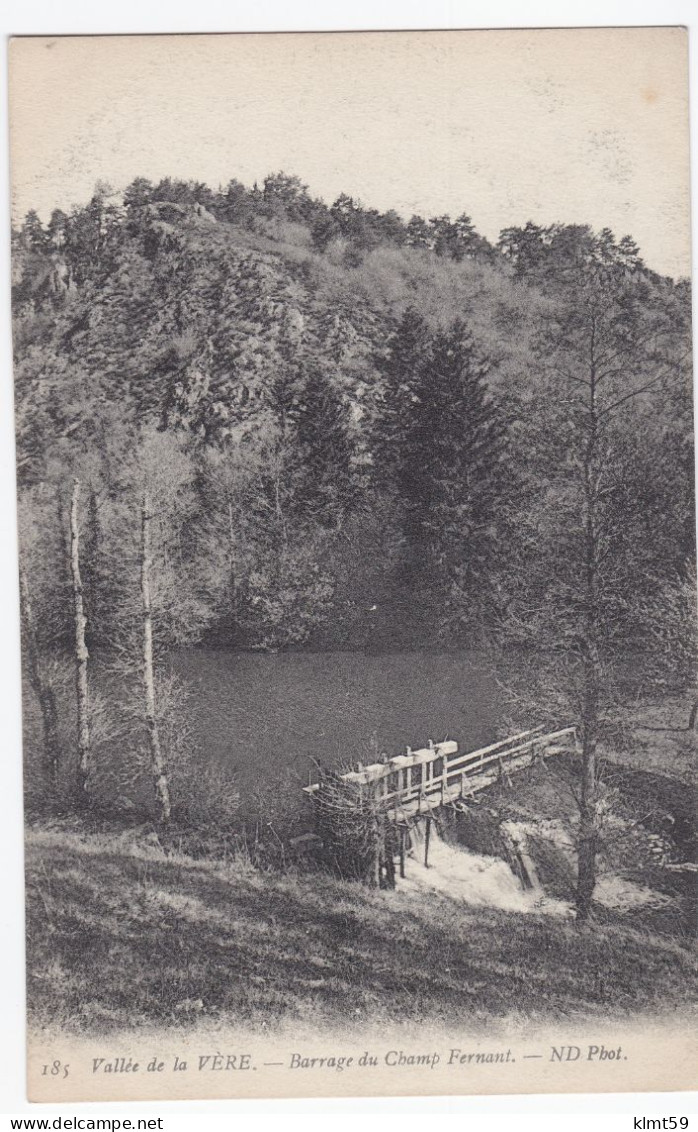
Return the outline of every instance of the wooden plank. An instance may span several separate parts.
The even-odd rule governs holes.
[[[459,774],[456,782],[445,787],[443,794],[443,798],[446,803],[462,797],[463,782],[467,780],[469,797],[485,789],[497,781],[498,768],[492,764],[498,764],[498,755],[486,760],[484,772],[475,775],[465,775]],[[408,817],[421,813],[424,803],[429,810],[438,809],[441,804],[441,783],[436,783],[433,790],[414,799],[401,799],[401,813]],[[519,757],[529,749],[529,743],[517,748]],[[522,763],[511,767],[514,772],[519,769],[524,769],[527,764]],[[394,811],[390,811],[391,820]],[[559,752],[566,748],[558,748]]]
[[[412,778],[413,765],[402,768],[396,768],[386,764],[384,774],[376,774],[377,766],[371,767],[373,784],[379,786],[383,804],[397,798],[408,803],[439,791],[444,799],[449,790],[449,777],[458,776],[461,787],[466,778],[474,778],[493,763],[501,763],[511,760],[536,747],[546,747],[541,754],[559,754],[565,747],[550,747],[551,743],[563,737],[576,735],[576,728],[568,727],[544,735],[541,726],[515,735],[480,749],[466,753],[450,760],[444,754],[441,774],[433,776],[433,762],[420,762],[420,783],[413,785]],[[312,795],[320,789],[317,782],[301,789]],[[350,772],[341,778],[348,781],[357,777],[356,772]],[[389,790],[391,776],[396,784],[396,789]],[[534,737],[522,743],[518,741],[528,736]]]
[[[508,758],[530,749],[534,746],[556,739],[564,735],[574,734],[575,728],[571,727],[545,735],[541,735],[506,751],[498,751],[484,759],[482,756],[488,748],[466,754],[450,761],[448,765],[448,774],[459,772],[464,769],[468,769],[472,765],[483,766],[502,758]]]
[[[471,766],[466,764],[464,768],[460,759],[458,765],[454,764],[450,764],[448,770],[448,775],[455,774],[460,774],[464,769],[467,775],[468,769],[473,769],[479,770],[494,763],[503,763],[528,751],[542,742],[541,737],[516,746],[508,751],[493,754],[484,759],[478,760]],[[556,737],[563,733],[559,732],[554,734]],[[574,728],[570,728],[568,732],[574,732]],[[559,747],[558,753],[564,749]]]
[[[454,765],[463,758],[483,756],[495,751],[510,744],[534,735],[540,735],[543,730],[542,726],[519,733],[502,740],[498,741],[483,748],[467,752],[455,759],[449,761],[449,765]]]
[[[466,753],[449,762],[449,766],[454,766],[467,759],[475,759],[515,742],[530,735],[540,734],[542,727],[527,730],[478,750]],[[369,772],[371,781],[378,781],[397,773],[397,768],[393,767],[387,762],[381,774],[376,763],[367,768],[360,765],[359,774]],[[432,763],[426,759],[415,764],[411,764],[403,769],[408,773],[411,782],[413,766],[430,767]],[[435,759],[439,757],[439,747],[445,744],[436,744],[434,751],[429,753]],[[308,787],[302,788],[307,792],[315,792],[318,784],[312,784],[315,789]],[[426,748],[417,752],[411,752],[412,755],[426,753]],[[347,772],[352,775],[358,772]],[[342,778],[349,777],[343,774]],[[426,774],[430,774],[427,769]]]

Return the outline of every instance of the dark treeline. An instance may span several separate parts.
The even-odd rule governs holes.
[[[40,799],[68,793],[82,806],[133,797],[132,784],[149,766],[161,818],[193,808],[204,770],[191,756],[181,690],[166,666],[171,649],[201,642],[256,649],[471,646],[488,652],[521,720],[578,722],[583,747],[581,907],[583,915],[593,887],[597,742],[615,731],[619,694],[691,683],[694,639],[694,530],[689,286],[647,270],[632,239],[569,224],[506,229],[495,247],[476,232],[468,216],[409,219],[365,208],[344,194],[329,208],[295,178],[277,173],[249,190],[236,181],[216,192],[201,184],[137,179],[120,197],[101,185],[87,206],[42,221],[32,212],[13,234],[15,358],[24,653],[38,750],[43,752]]]

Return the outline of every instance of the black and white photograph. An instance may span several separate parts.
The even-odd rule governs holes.
[[[697,639],[687,34],[680,26],[564,29],[18,37],[9,43],[12,303],[24,782],[28,1087],[30,1101],[637,1091],[696,1089],[698,978]]]

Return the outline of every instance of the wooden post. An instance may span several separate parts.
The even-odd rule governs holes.
[[[399,871],[401,880],[405,878],[405,830],[404,826],[400,826],[399,851]]]
[[[504,764],[504,757],[500,756],[498,760],[499,772],[499,783],[505,783],[509,788],[512,785],[511,778]]]
[[[424,862],[425,868],[429,868],[428,858],[431,830],[431,817],[427,817],[425,827],[425,847]]]
[[[394,854],[394,846],[391,836],[389,835],[384,838],[384,853],[385,879],[386,887],[392,889],[396,887]]]

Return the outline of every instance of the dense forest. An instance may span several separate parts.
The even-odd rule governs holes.
[[[88,205],[42,220],[32,211],[13,233],[13,294],[22,617],[31,774],[26,778],[29,807],[117,807],[137,779],[162,820],[195,820],[203,772],[188,750],[185,698],[167,663],[172,650],[202,642],[247,650],[477,647],[492,664],[518,721],[577,722],[582,742],[579,911],[588,910],[594,878],[598,742],[618,729],[617,703],[629,697],[692,685],[695,665],[694,505],[690,285],[649,271],[631,237],[564,224],[505,229],[495,246],[477,233],[468,215],[425,218],[378,212],[343,194],[329,207],[295,178],[279,172],[250,189],[234,180],[216,192],[203,184],[137,179],[121,195],[100,184]],[[214,803],[224,812],[229,795],[218,783]]]

